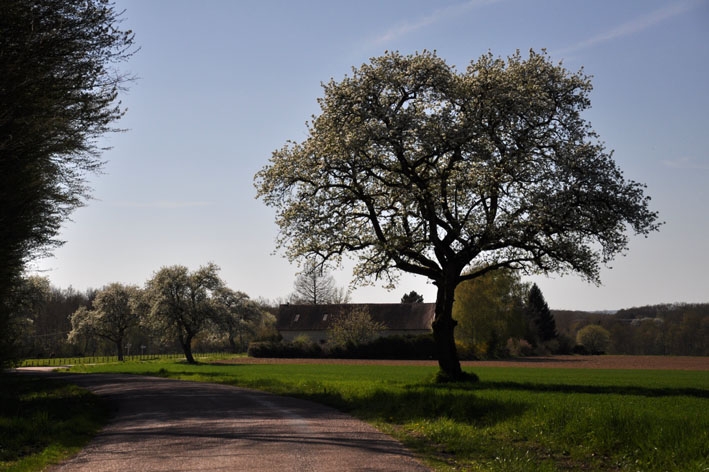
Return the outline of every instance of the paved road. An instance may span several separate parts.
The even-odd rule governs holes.
[[[397,442],[364,423],[330,408],[310,402],[229,386],[136,376],[103,374],[83,375],[61,374],[61,378],[86,387],[109,400],[115,409],[115,415],[110,424],[78,455],[66,463],[50,470],[67,472],[82,471],[100,472],[117,471],[279,471],[336,472],[353,471],[429,471]]]

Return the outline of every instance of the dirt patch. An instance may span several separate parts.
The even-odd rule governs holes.
[[[709,357],[676,357],[654,356],[619,356],[605,355],[603,356],[558,356],[519,358],[507,360],[481,361],[464,361],[460,363],[465,367],[481,367],[486,366],[499,367],[572,368],[599,369],[635,369],[658,370],[682,370],[709,371]],[[436,361],[375,360],[331,359],[286,359],[264,358],[236,358],[218,362],[233,364],[330,364],[353,365],[437,365]]]

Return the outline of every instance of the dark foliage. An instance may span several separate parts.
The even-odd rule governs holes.
[[[435,344],[432,335],[421,335],[419,336],[398,336],[380,337],[368,343],[329,347],[311,342],[294,341],[290,342],[267,342],[251,343],[247,354],[252,357],[273,358],[329,358],[352,359],[393,359],[428,360],[435,359]]]
[[[430,360],[435,359],[435,343],[432,335],[422,335],[418,336],[393,336],[379,337],[368,343],[357,345],[350,344],[344,347],[337,347],[328,351],[328,357],[339,358],[380,359]]]
[[[116,130],[111,125],[125,113],[116,99],[126,78],[114,66],[132,55],[133,32],[118,30],[119,16],[107,0],[4,0],[0,5],[0,140],[0,301],[0,324],[11,329],[1,331],[0,337],[16,336],[12,329],[16,309],[13,292],[28,261],[48,253],[62,243],[56,237],[62,224],[73,210],[82,205],[89,196],[85,175],[99,171],[102,165],[97,139],[107,132]],[[3,346],[12,345],[12,339],[0,341]]]
[[[533,284],[529,291],[525,308],[525,313],[527,318],[531,324],[530,328],[533,328],[533,339],[530,340],[534,345],[537,341],[543,343],[555,339],[558,335],[555,321],[541,291],[536,284]]]
[[[0,373],[0,460],[1,470],[28,470],[20,468],[13,468],[13,462],[35,454],[40,454],[47,448],[53,448],[57,450],[79,447],[87,442],[109,418],[109,408],[104,400],[86,390],[51,379],[13,374]]]
[[[401,303],[423,303],[424,300],[422,295],[416,292],[417,291],[412,291],[407,294],[403,295],[401,299]]]
[[[251,357],[264,358],[319,358],[324,357],[322,348],[319,344],[315,343],[289,342],[285,341],[266,341],[264,342],[254,342],[249,345],[248,354]]]

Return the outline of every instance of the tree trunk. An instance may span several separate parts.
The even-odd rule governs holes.
[[[124,361],[123,348],[122,337],[115,341],[115,342],[117,350],[118,361]]]
[[[453,303],[456,284],[448,282],[438,284],[436,305],[435,308],[435,319],[432,325],[438,362],[440,368],[439,379],[452,381],[461,380],[465,377],[461,368],[457,353],[454,336],[454,330],[457,323],[452,316]]]
[[[186,360],[189,364],[197,364],[193,356],[191,346],[191,342],[194,336],[188,335],[184,337],[181,337],[180,342],[184,352]]]

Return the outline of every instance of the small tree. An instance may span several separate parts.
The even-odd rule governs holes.
[[[422,295],[417,293],[416,291],[412,291],[407,294],[403,295],[401,299],[401,303],[423,303],[424,300]]]
[[[81,307],[71,315],[71,321],[72,329],[68,336],[70,343],[82,338],[95,336],[110,341],[115,345],[119,362],[124,360],[123,343],[130,330],[138,326],[141,319],[138,307],[140,296],[140,290],[134,286],[126,286],[119,283],[114,283],[105,287],[98,292],[93,302],[93,310]]]
[[[248,345],[248,338],[253,336],[261,326],[264,314],[255,302],[251,301],[247,294],[223,287],[215,291],[214,296],[217,331],[218,337],[225,336],[233,353],[243,352]]]
[[[386,328],[382,323],[374,321],[366,308],[359,307],[355,307],[334,318],[328,331],[329,337],[329,341],[334,345],[340,345],[345,346],[349,344],[357,345],[366,343],[376,338],[379,332]]]
[[[580,330],[577,334],[576,340],[577,344],[582,345],[590,354],[601,354],[605,353],[610,345],[610,334],[608,330],[598,325],[588,325]]]
[[[524,335],[524,322],[523,317],[524,297],[527,289],[516,272],[509,270],[498,270],[478,278],[461,282],[456,291],[456,303],[453,309],[453,315],[458,324],[456,331],[456,339],[466,350],[468,354],[477,357],[494,357],[505,355],[508,338],[518,339]]]
[[[148,311],[147,322],[157,332],[162,333],[164,339],[177,339],[188,363],[196,363],[192,353],[192,343],[196,336],[210,327],[218,317],[219,308],[213,299],[213,294],[224,288],[224,282],[217,276],[219,269],[215,264],[210,263],[193,272],[180,265],[162,268],[146,283],[146,306]]]

